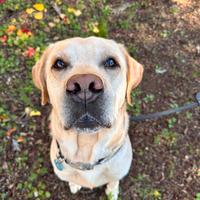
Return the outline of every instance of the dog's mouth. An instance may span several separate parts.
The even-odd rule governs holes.
[[[110,123],[106,123],[102,122],[89,114],[90,113],[86,113],[84,114],[79,118],[69,125],[68,126],[64,126],[64,129],[67,130],[74,128],[75,129],[79,132],[84,132],[88,133],[91,132],[95,132],[102,128],[111,128],[111,124]]]

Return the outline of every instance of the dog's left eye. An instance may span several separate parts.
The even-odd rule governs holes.
[[[54,64],[53,67],[54,69],[59,70],[65,69],[67,66],[67,65],[63,60],[59,59],[57,59]]]
[[[104,67],[106,68],[113,69],[119,67],[118,63],[116,62],[114,58],[108,58],[104,63]]]

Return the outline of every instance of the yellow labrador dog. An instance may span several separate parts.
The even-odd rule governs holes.
[[[117,199],[119,191],[119,180],[123,178],[128,172],[132,161],[132,150],[130,140],[128,134],[129,119],[126,110],[126,103],[131,104],[131,90],[139,84],[142,78],[143,72],[143,67],[129,55],[123,46],[112,40],[94,37],[86,38],[75,38],[63,40],[50,45],[45,51],[40,59],[33,68],[32,72],[34,84],[41,90],[41,100],[43,105],[48,102],[52,105],[51,120],[51,130],[52,140],[50,152],[51,161],[55,172],[60,179],[69,182],[70,192],[75,193],[83,187],[92,188],[101,186],[107,184],[106,195],[111,194],[114,200]]]

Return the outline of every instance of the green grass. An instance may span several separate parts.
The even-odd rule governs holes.
[[[131,94],[132,102],[132,106],[128,105],[128,108],[127,108],[129,112],[130,110],[131,114],[136,115],[140,114],[141,112],[141,104],[142,102],[140,98],[141,93],[142,93],[139,87],[135,89]]]
[[[161,133],[160,134],[155,136],[154,139],[154,143],[160,145],[164,144],[172,146],[170,145],[172,145],[176,144],[178,136],[179,135],[175,132],[173,132],[167,129],[163,129]]]
[[[139,199],[144,200],[148,199],[151,200],[162,200],[162,195],[161,191],[157,188],[154,188],[152,187],[148,177],[144,174],[138,174],[135,178],[131,177],[131,181],[134,183],[138,183],[135,185],[138,187],[134,188],[134,192],[138,194]]]
[[[38,151],[38,156],[37,158],[30,169],[29,168],[29,173],[25,175],[24,179],[17,183],[16,188],[19,193],[21,193],[25,194],[28,198],[29,199],[35,198],[36,199],[48,199],[51,195],[46,186],[46,184],[44,180],[42,181],[41,177],[47,174],[48,173],[48,169],[45,167],[44,166],[44,159],[40,155]],[[28,153],[28,151],[23,151],[25,152],[20,152],[20,153],[16,159],[17,169],[21,171],[22,174],[24,169],[25,171],[28,165],[27,163],[29,158]]]
[[[198,192],[195,197],[195,200],[200,200],[200,192]]]
[[[143,99],[145,103],[147,103],[152,102],[155,98],[154,94],[147,94]]]
[[[166,39],[167,38],[171,35],[170,31],[168,30],[162,30],[164,31],[160,32],[160,35],[161,37]]]
[[[175,125],[177,121],[178,120],[174,117],[171,118],[170,117],[167,121],[168,125],[168,128],[173,128]]]

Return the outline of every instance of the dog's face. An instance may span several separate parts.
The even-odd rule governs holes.
[[[48,101],[52,104],[54,111],[57,115],[62,125],[66,130],[73,129],[78,132],[95,132],[101,128],[110,128],[118,117],[120,109],[122,108],[126,100],[131,103],[130,96],[131,90],[138,85],[142,78],[143,68],[139,63],[129,56],[123,46],[111,40],[93,37],[87,38],[74,38],[61,41],[49,46],[40,59],[33,68],[33,78],[35,85],[42,91],[42,104],[44,104]]]

